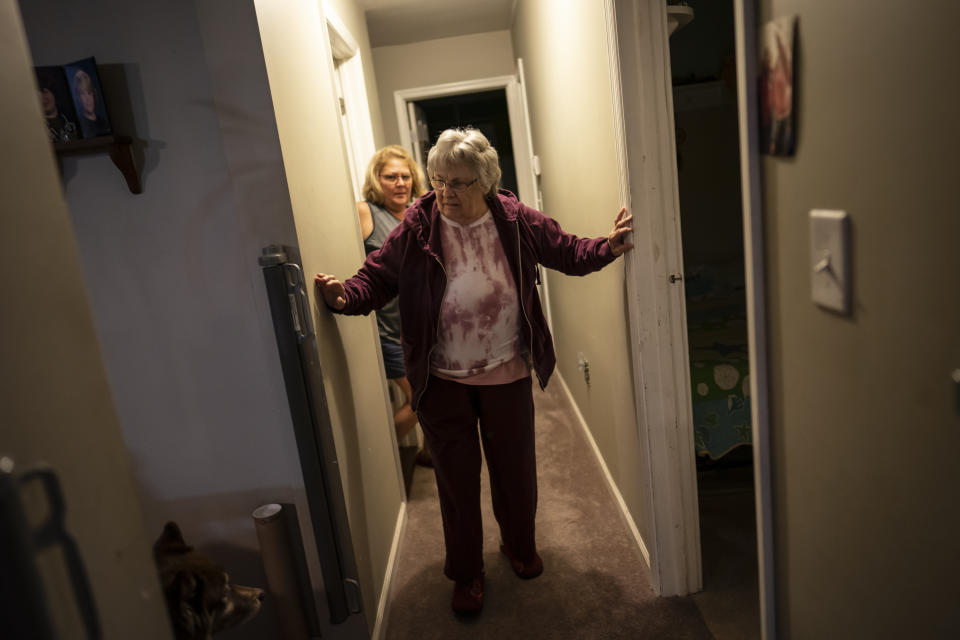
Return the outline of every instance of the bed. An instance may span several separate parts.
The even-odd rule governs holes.
[[[695,450],[698,456],[718,459],[740,446],[749,446],[752,442],[746,314],[742,264],[733,263],[729,265],[701,265],[688,267],[685,271],[688,333]]]

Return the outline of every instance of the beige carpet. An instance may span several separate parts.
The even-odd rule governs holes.
[[[485,607],[479,617],[462,619],[450,610],[451,582],[442,575],[443,546],[437,490],[432,470],[416,467],[407,512],[408,518],[393,582],[385,636],[390,639],[527,638],[573,639],[712,638],[691,598],[656,598],[651,589],[646,566],[623,522],[601,472],[557,380],[545,392],[534,391],[537,414],[537,451],[540,498],[537,521],[538,546],[546,569],[541,577],[527,582],[516,577],[499,551],[499,539],[492,511],[485,468],[483,472],[484,538],[486,581]]]

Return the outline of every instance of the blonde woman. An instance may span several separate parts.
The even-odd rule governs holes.
[[[358,212],[365,250],[367,255],[379,250],[390,233],[399,225],[410,202],[424,193],[424,181],[419,168],[410,155],[402,146],[392,145],[378,150],[369,162],[362,191],[365,200],[358,204]],[[406,436],[417,423],[417,418],[411,407],[412,393],[411,386],[405,372],[401,341],[400,316],[397,299],[395,298],[375,312],[377,321],[386,377],[398,385],[405,397],[405,402],[394,414],[394,423],[398,441]],[[429,451],[426,447],[417,454],[418,464],[431,467]]]

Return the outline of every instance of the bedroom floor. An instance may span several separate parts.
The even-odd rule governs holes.
[[[754,506],[753,470],[750,464],[748,446],[727,454],[733,457],[724,464],[698,470],[699,507],[701,526],[701,541],[704,590],[692,597],[711,632],[717,640],[751,640],[760,638],[759,590],[757,568],[757,547]]]

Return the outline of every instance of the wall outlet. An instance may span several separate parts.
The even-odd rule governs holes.
[[[578,352],[578,368],[583,374],[585,382],[590,387],[590,377],[589,362],[584,356],[582,352]]]

